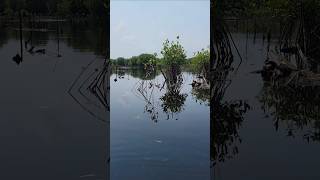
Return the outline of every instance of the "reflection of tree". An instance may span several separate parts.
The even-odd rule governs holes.
[[[7,43],[8,39],[8,36],[6,28],[4,23],[0,21],[0,35],[1,33],[0,40],[0,49],[3,45],[3,44]]]
[[[192,96],[196,99],[196,102],[199,102],[201,104],[205,104],[209,105],[210,97],[210,89],[206,88],[203,88],[193,87],[191,92]]]
[[[104,122],[106,121],[107,116],[100,116],[100,114],[104,114],[110,111],[109,94],[110,90],[109,83],[109,74],[110,70],[109,62],[111,62],[107,60],[104,62],[97,62],[95,59],[86,66],[73,83],[68,92],[73,99],[86,111],[91,115],[100,120]]]
[[[211,1],[211,36],[212,34],[211,43],[211,51],[210,55],[211,61],[210,65],[211,69],[210,87],[210,116],[211,120],[210,125],[210,146],[211,154],[210,156],[212,168],[212,173],[217,164],[231,158],[238,153],[238,143],[241,143],[241,139],[238,132],[243,120],[243,115],[247,112],[250,107],[245,101],[241,100],[224,101],[224,95],[231,82],[229,74],[234,71],[233,65],[234,61],[232,46],[238,52],[227,26],[218,14],[217,1]],[[214,179],[214,172],[211,178]],[[241,61],[241,57],[239,54],[239,58]],[[240,63],[236,69],[240,66],[241,62]]]
[[[99,24],[100,23],[95,21],[83,22],[78,22],[60,21],[60,33],[61,43],[64,42],[69,46],[75,49],[88,52],[93,52],[97,55],[105,55],[107,50],[108,43],[106,41],[109,35],[107,26]],[[38,21],[30,22],[26,19],[23,19],[23,35],[26,41],[30,39],[31,32],[32,34],[32,45],[37,46],[43,46],[47,45],[50,40],[56,38],[57,32],[56,33],[57,28],[56,25],[59,20],[55,21]],[[19,39],[17,33],[19,30],[19,24],[15,22],[9,22],[0,26],[6,26],[3,28],[1,27],[0,31],[2,35],[0,38],[0,44],[7,42],[8,38]],[[56,51],[54,48],[54,50],[50,49],[49,51]]]
[[[148,113],[150,115],[150,119],[154,122],[158,122],[159,114],[157,104],[157,99],[154,94],[154,91],[161,86],[159,85],[161,84],[154,84],[156,83],[152,80],[142,80],[137,83],[137,87],[133,88],[136,90],[138,97],[142,97],[142,100],[145,101],[146,105],[145,106],[144,112]],[[161,92],[161,89],[160,90]]]
[[[145,75],[146,77],[139,81],[134,89],[137,94],[137,96],[141,98],[146,103],[145,108],[145,112],[149,114],[152,121],[157,122],[159,121],[159,109],[161,108],[163,112],[167,115],[167,119],[173,118],[173,115],[179,113],[183,110],[183,106],[187,96],[186,94],[182,94],[180,93],[183,82],[182,74],[179,74],[178,77],[173,77],[169,75],[164,75],[165,79],[162,84],[157,83],[154,78],[150,79],[151,78],[147,76],[154,76],[151,74],[146,72]],[[166,90],[163,96],[159,98],[157,93],[163,92],[161,91]]]
[[[273,57],[268,58],[261,72],[262,77],[265,82],[259,100],[263,104],[262,109],[271,113],[274,118],[274,126],[277,131],[282,125],[286,130],[289,136],[293,137],[300,134],[308,141],[320,141],[320,111],[318,103],[320,99],[319,88],[320,77],[317,59],[319,56],[319,39],[314,37],[320,32],[316,21],[305,21],[315,18],[308,15],[301,3],[294,10],[300,12],[293,16],[287,17],[284,22],[284,28],[282,29],[279,44],[279,50],[276,49],[277,54]]]
[[[164,112],[168,114],[171,113],[177,113],[181,112],[182,109],[187,96],[187,94],[180,94],[182,83],[183,85],[183,79],[181,71],[181,69],[176,67],[174,68],[168,67],[168,68],[163,71],[164,70],[161,70],[162,74],[165,79],[166,86],[167,92],[160,99],[162,102],[162,107]]]
[[[210,127],[211,141],[210,145],[211,153],[211,160],[213,168],[218,162],[223,162],[227,159],[233,158],[238,152],[238,144],[242,142],[238,132],[241,125],[243,121],[243,115],[251,108],[245,101],[239,100],[223,101],[224,94],[228,87],[229,82],[225,80],[221,79],[221,77],[227,78],[226,77],[227,72],[215,74],[211,83],[211,89],[210,112],[211,120]]]
[[[237,101],[223,102],[225,103],[212,104],[211,113],[212,118],[211,127],[211,160],[213,161],[213,165],[219,162],[223,162],[227,159],[231,158],[238,153],[237,143],[241,143],[241,139],[239,135],[238,131],[243,121],[243,116],[247,111],[249,109],[249,105],[245,102],[241,100],[235,100]]]
[[[263,103],[262,109],[265,111],[269,111],[274,117],[274,125],[276,130],[278,130],[279,126],[284,126],[286,128],[288,135],[293,137],[298,134],[302,134],[304,139],[308,141],[320,141],[320,110],[319,106],[320,98],[320,87],[303,86],[297,87],[277,86],[273,86],[269,84],[265,84],[259,99],[261,103]]]
[[[108,35],[109,37],[107,26],[97,24],[98,22],[80,22],[75,24],[73,23],[67,26],[64,30],[71,37],[67,39],[67,44],[72,47],[84,51],[93,52],[98,55],[102,55],[106,54],[107,47],[108,45],[106,41],[107,37]]]
[[[149,71],[149,72],[144,69],[138,68],[131,68],[126,71],[126,73],[130,74],[133,77],[138,78],[144,80],[151,80],[153,79],[160,74],[160,72],[155,70],[156,71]]]
[[[163,107],[163,111],[167,113],[172,112],[172,113],[176,113],[181,112],[183,106],[187,96],[186,94],[180,94],[180,91],[178,90],[169,90],[165,93],[166,94],[159,99],[161,99],[163,103],[161,106]]]

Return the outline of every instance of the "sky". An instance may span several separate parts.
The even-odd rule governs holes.
[[[210,47],[210,4],[209,0],[141,0],[111,0],[110,16],[111,20],[111,58],[123,57],[127,58],[133,56],[139,55],[143,53],[156,53],[160,55],[162,44],[166,39],[173,40],[178,36],[187,53],[187,57],[191,57],[196,52],[204,48]]]

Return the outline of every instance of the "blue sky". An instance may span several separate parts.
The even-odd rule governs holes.
[[[162,44],[167,37],[170,40],[175,40],[176,36],[180,35],[180,41],[185,48],[188,57],[192,56],[194,52],[198,51],[209,46],[210,40],[210,5],[209,0],[175,0],[171,1],[167,0],[111,0],[111,8],[110,13],[111,19],[111,58],[124,57],[129,57],[143,53],[156,53],[160,54]]]

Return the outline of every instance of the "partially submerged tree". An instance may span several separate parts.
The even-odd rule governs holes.
[[[161,70],[164,77],[168,86],[168,89],[172,89],[171,86],[173,87],[180,83],[180,80],[182,83],[181,71],[181,67],[186,61],[186,53],[183,47],[180,43],[179,40],[179,36],[178,36],[176,41],[169,42],[171,41],[167,40],[163,43],[163,48],[161,52],[161,53],[163,57],[164,66],[164,70],[165,71]]]

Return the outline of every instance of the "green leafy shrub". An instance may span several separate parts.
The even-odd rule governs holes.
[[[209,70],[210,64],[210,53],[209,49],[202,49],[201,51],[197,52],[195,56],[193,57],[191,61],[191,65],[194,70],[199,73],[206,73],[207,70]]]
[[[163,44],[163,48],[161,52],[161,53],[163,56],[163,63],[168,66],[178,66],[182,65],[186,63],[186,53],[183,47],[178,40],[180,38],[178,37],[177,36],[177,41],[174,41],[170,42],[167,38]]]

